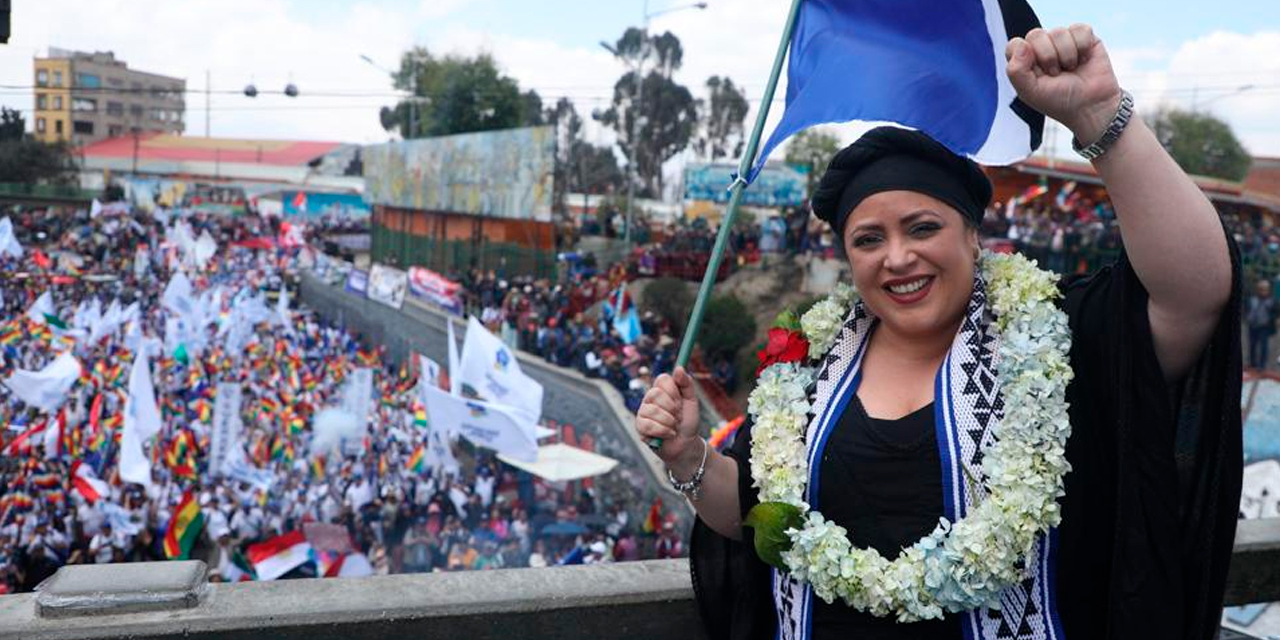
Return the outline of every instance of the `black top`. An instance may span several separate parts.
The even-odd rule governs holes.
[[[1114,265],[1085,278],[1068,279],[1060,285],[1073,339],[1070,358],[1075,376],[1067,391],[1072,431],[1065,454],[1073,469],[1065,479],[1056,576],[1057,605],[1066,639],[1147,638],[1209,640],[1216,636],[1227,569],[1233,544],[1241,482],[1240,359],[1241,298],[1238,254],[1229,235],[1233,266],[1233,294],[1213,336],[1193,371],[1176,387],[1167,386],[1155,354],[1147,311],[1147,294],[1123,254]],[[858,416],[843,415],[831,437],[821,470],[820,510],[850,531],[855,543],[893,546],[910,543],[929,531],[941,512],[940,463],[930,475],[923,467],[902,467],[901,479],[918,483],[916,489],[866,486],[866,473],[877,474],[877,465],[892,466],[893,443],[912,442],[904,428],[901,441],[885,437],[887,429],[868,421],[866,430],[857,429]],[[776,626],[769,567],[756,558],[748,527],[740,543],[718,536],[698,520],[691,539],[691,577],[710,638],[773,638]],[[932,636],[892,622],[845,636],[862,621],[848,612],[830,611],[815,597],[814,637],[902,638],[941,637],[960,638],[959,634]],[[744,516],[758,500],[750,475],[750,421],[727,453],[739,463],[739,498]],[[875,531],[861,532],[853,522],[885,515],[883,499],[916,495],[914,514],[896,513]],[[850,477],[849,460],[870,467]],[[938,459],[935,443],[917,452]],[[936,503],[925,504],[926,493],[938,496]],[[921,423],[933,416],[910,416]]]
[[[821,467],[818,507],[826,517],[846,528],[849,541],[856,547],[871,547],[890,560],[934,529],[944,512],[940,453],[937,448],[933,403],[893,421],[871,418],[855,396],[826,443]],[[860,612],[838,600],[831,604],[815,599],[812,619],[814,638],[856,638],[860,640],[890,640],[909,637],[918,640],[957,640],[962,637],[958,618],[906,624]]]

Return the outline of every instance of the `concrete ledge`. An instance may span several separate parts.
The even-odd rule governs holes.
[[[156,563],[137,563],[113,565],[74,565],[63,567],[53,576],[41,584],[35,598],[37,615],[44,618],[64,618],[82,616],[180,610],[197,606],[208,588],[206,564],[200,560]]]
[[[1242,520],[1238,522],[1232,561],[1228,572],[1224,604],[1228,606],[1280,601],[1280,518]]]
[[[148,612],[50,620],[36,616],[34,594],[0,597],[0,638],[22,638],[26,640],[60,640],[126,637],[139,639],[164,637],[248,639],[265,637],[306,640],[393,638],[508,640],[512,638],[544,638],[573,639],[675,637],[696,639],[705,638],[693,599],[686,560],[668,560],[588,566],[389,576],[359,579],[321,579],[209,585],[208,594],[195,608],[176,611]]]

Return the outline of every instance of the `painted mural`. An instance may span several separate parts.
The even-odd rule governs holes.
[[[551,222],[551,200],[554,170],[555,140],[553,127],[529,127],[396,142],[366,147],[363,154],[366,185],[364,198],[373,204],[413,209]]]
[[[370,207],[359,194],[286,191],[281,196],[283,216],[290,218],[358,220],[370,218]]]
[[[805,198],[806,175],[789,165],[768,165],[761,172],[755,181],[744,190],[742,204],[749,206],[773,207],[800,206]],[[728,189],[732,182],[737,169],[736,165],[692,163],[686,166],[684,174],[684,199],[713,202],[719,204],[727,203],[729,198]]]

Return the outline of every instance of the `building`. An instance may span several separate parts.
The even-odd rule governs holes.
[[[360,175],[359,146],[337,142],[215,138],[158,133],[139,133],[110,138],[80,147],[77,154],[82,160],[81,187],[100,190],[110,183],[120,184],[135,205],[147,208],[155,205],[204,207],[238,214],[258,196],[288,191],[295,200],[298,192],[358,194],[363,190],[364,180]],[[333,198],[318,196],[313,200],[304,195],[303,204],[290,213],[322,215],[333,208]],[[361,215],[368,216],[366,206]]]
[[[1248,189],[1280,198],[1280,157],[1254,157],[1247,175],[1244,181],[1244,185]]]
[[[136,132],[183,133],[185,117],[185,80],[131,69],[111,52],[84,53],[50,47],[47,57],[33,59],[35,115],[34,132],[37,138],[46,142],[62,140],[79,146]]]

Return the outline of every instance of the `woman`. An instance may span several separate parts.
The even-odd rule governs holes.
[[[694,587],[712,638],[1213,638],[1216,633],[1240,490],[1239,289],[1235,254],[1211,205],[1138,118],[1125,119],[1123,95],[1102,44],[1084,24],[1067,29],[1035,30],[1007,45],[1008,73],[1021,101],[1068,126],[1088,147],[1123,225],[1126,254],[1099,273],[1058,283],[1027,264],[1011,275],[995,267],[1019,264],[1016,258],[980,257],[977,229],[992,189],[978,168],[920,134],[881,127],[835,156],[814,197],[813,209],[840,238],[860,300],[836,317],[829,342],[807,352],[817,370],[801,404],[753,395],[752,417],[728,453],[711,451],[697,434],[697,406],[691,377],[681,369],[658,378],[637,414],[637,432],[664,442],[657,453],[699,514],[691,545]],[[751,510],[763,492],[779,488],[806,492],[767,501],[801,515],[770,530],[770,513]],[[1051,469],[1027,475],[1044,486],[1003,487],[1003,472],[1029,460]],[[991,539],[976,537],[972,518],[1038,512],[1038,519],[993,524]],[[1045,426],[1043,444],[1017,449],[995,446],[1018,442],[1030,425]],[[1014,495],[1048,495],[1041,513],[1005,500]],[[799,437],[778,437],[780,416],[799,415]],[[1011,557],[1005,536],[1027,536],[1035,537]],[[796,463],[798,473],[753,473]],[[973,583],[988,571],[1012,580]],[[769,458],[798,446],[800,457]],[[1048,293],[1029,294],[1046,281]]]

